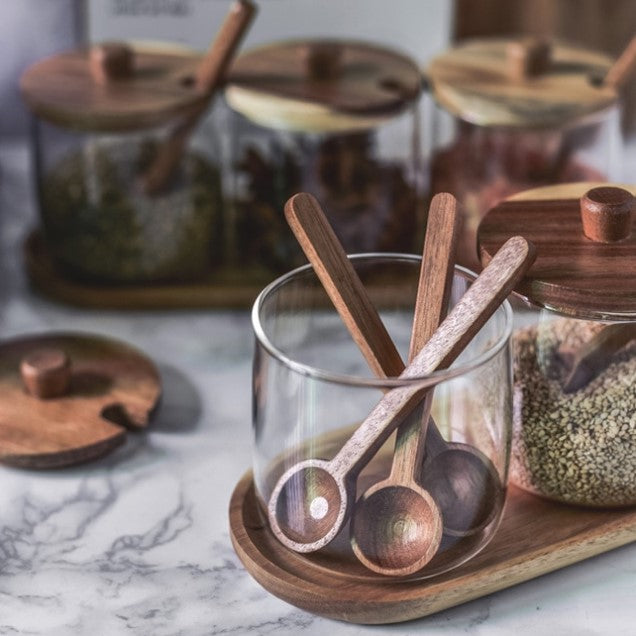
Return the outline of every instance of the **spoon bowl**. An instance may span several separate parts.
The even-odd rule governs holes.
[[[295,465],[280,478],[272,494],[272,499],[275,503],[275,514],[270,517],[275,534],[284,536],[291,548],[299,552],[312,552],[334,538],[342,524],[347,508],[347,486],[332,473],[329,461],[317,459],[309,459]]]
[[[443,530],[440,512],[431,494],[413,481],[405,485],[395,484],[394,480],[390,479],[375,483],[356,503],[356,513],[352,519],[352,542],[357,557],[368,569],[386,575],[407,575],[419,571],[431,560],[439,547]]]

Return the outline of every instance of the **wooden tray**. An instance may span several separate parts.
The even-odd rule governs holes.
[[[413,581],[392,581],[372,573],[363,577],[347,572],[346,564],[337,564],[315,553],[310,556],[290,552],[278,542],[259,516],[251,473],[247,473],[237,485],[231,498],[229,514],[231,538],[235,550],[248,571],[263,587],[276,596],[298,607],[318,615],[354,623],[379,624],[412,620],[486,595],[629,543],[636,541],[636,509],[598,510],[570,507],[538,498],[510,486],[502,522],[494,538],[483,551],[467,563],[450,572],[427,580]]]
[[[229,280],[219,283],[218,276],[212,272],[199,281],[190,283],[150,284],[129,284],[125,285],[105,284],[92,284],[69,279],[57,270],[38,232],[34,231],[27,238],[24,245],[24,258],[27,274],[32,285],[40,292],[56,300],[83,307],[102,309],[120,309],[227,308],[249,308],[264,285],[270,281],[264,277],[262,282],[237,284],[237,280]]]

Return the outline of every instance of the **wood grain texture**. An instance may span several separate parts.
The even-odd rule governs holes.
[[[231,106],[249,119],[270,127],[306,130],[338,130],[372,125],[402,112],[417,99],[421,90],[421,74],[416,62],[392,50],[361,42],[330,39],[311,39],[285,42],[256,47],[240,55],[232,66],[228,78],[226,97]],[[317,77],[310,72],[307,61],[311,48],[340,48],[336,75],[330,78]]]
[[[202,56],[190,53],[163,53],[134,47],[134,72],[130,78],[104,83],[94,81],[91,69],[90,48],[61,53],[37,62],[26,70],[20,78],[20,89],[23,98],[33,113],[44,120],[65,128],[100,131],[131,131],[167,123],[197,110],[206,99],[205,91],[199,88],[192,80]]]
[[[368,568],[378,573],[393,576],[404,576],[422,569],[436,553],[442,540],[443,530],[442,514],[430,493],[418,483],[429,422],[433,393],[431,388],[420,406],[398,426],[390,476],[367,489],[356,503],[352,516],[351,529],[352,548],[359,560]],[[446,192],[433,196],[429,210],[414,316],[409,359],[413,358],[434,333],[447,311],[454,270],[454,255],[458,237],[460,219],[455,198]]]
[[[632,215],[636,216],[636,199],[629,191],[613,186],[591,188],[580,200],[580,207],[583,232],[585,236],[594,241],[608,243],[620,241],[629,237],[632,224]]]
[[[51,334],[21,337],[0,343],[0,461],[25,468],[54,468],[88,461],[109,452],[125,440],[126,428],[142,429],[147,426],[149,417],[159,398],[161,390],[159,375],[153,363],[139,351],[123,343],[101,337],[75,334]],[[43,349],[56,349],[64,352],[71,361],[71,386],[65,395],[52,399],[42,400],[25,392],[20,373],[20,362],[31,353]]]
[[[398,352],[359,278],[315,197],[306,193],[299,193],[290,198],[285,207],[285,216],[291,229],[316,273],[324,288],[374,373],[380,377],[398,377],[404,369],[404,365]]]
[[[260,514],[251,474],[247,473],[238,483],[232,495],[229,510],[230,535],[235,551],[250,574],[269,592],[295,606],[321,616],[358,624],[383,624],[416,619],[507,588],[629,543],[636,541],[636,509],[594,510],[562,505],[536,497],[514,487],[510,487],[501,524],[493,540],[473,559],[449,572],[427,580],[394,581],[365,570],[354,560],[350,562],[336,561],[321,553],[302,555],[288,550],[278,542]]]
[[[516,288],[517,292],[536,303],[566,314],[595,319],[607,318],[632,320],[636,310],[636,215],[632,215],[631,237],[617,243],[603,244],[591,241],[584,236],[581,223],[579,198],[596,184],[580,183],[533,190],[513,197],[489,211],[479,226],[477,239],[482,264],[487,264],[501,244],[511,235],[522,234],[536,245],[538,254],[535,264]],[[634,193],[636,189],[632,186],[622,186]]]
[[[352,489],[357,473],[376,452],[422,398],[422,386],[416,382],[388,391],[333,458],[328,461],[313,459],[300,462],[285,472],[274,486],[268,506],[268,516],[272,530],[281,542],[292,550],[307,552],[318,550],[326,545],[335,537],[350,514],[353,496]],[[504,300],[535,258],[534,247],[521,237],[513,237],[500,249],[491,262],[474,282],[414,359],[399,377],[405,380],[424,378],[436,369],[450,365]]]
[[[525,81],[511,80],[507,55],[510,39],[491,38],[462,43],[433,59],[427,70],[435,98],[450,113],[474,124],[486,126],[515,126],[538,127],[557,126],[575,121],[585,115],[600,111],[615,103],[618,98],[616,90],[608,85],[596,86],[589,78],[603,77],[611,65],[611,58],[585,49],[553,43],[551,50],[551,64],[548,71]]]

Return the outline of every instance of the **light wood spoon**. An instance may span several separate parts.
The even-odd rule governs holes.
[[[205,98],[202,104],[171,132],[167,139],[163,142],[149,167],[141,177],[141,188],[146,195],[155,195],[163,191],[169,184],[184,153],[186,143],[222,81],[232,59],[256,12],[256,6],[249,0],[236,0],[232,5],[219,31],[198,67],[194,81],[196,88],[203,91]]]
[[[393,389],[386,393],[332,460],[310,459],[298,463],[289,469],[277,480],[268,503],[268,517],[272,531],[284,545],[297,552],[310,552],[320,549],[334,539],[350,515],[358,473],[395,429],[422,399],[426,391],[418,382],[410,385]],[[513,237],[506,242],[400,377],[405,380],[419,378],[451,363],[474,336],[506,297],[534,259],[534,247],[522,237]]]
[[[405,365],[368,294],[315,198],[301,193],[292,199],[286,208],[287,220],[343,321],[373,372],[380,378],[395,377],[404,371]],[[446,442],[431,419],[427,431],[425,465],[427,469],[422,471],[424,486],[431,495],[442,512],[444,534],[459,537],[474,534],[486,526],[496,511],[496,495],[502,491],[499,476],[489,459],[474,446],[458,442]],[[451,195],[444,193],[434,197],[429,215],[431,223],[427,231],[429,246],[424,250],[443,249],[439,241],[441,230],[440,224],[448,223],[452,226],[457,203]],[[444,315],[425,312],[425,305],[420,302],[417,306],[409,355],[410,361],[425,343],[435,324]],[[443,277],[436,281],[437,273],[429,268],[420,275],[419,296],[428,286],[443,284]],[[450,210],[454,213],[446,219],[442,219]]]
[[[442,514],[431,495],[418,481],[423,457],[434,389],[430,388],[421,406],[398,426],[393,459],[389,476],[366,490],[356,503],[351,520],[351,540],[354,553],[367,568],[378,573],[391,576],[404,576],[419,571],[431,560],[438,550],[443,534]],[[453,279],[455,250],[459,233],[460,219],[455,198],[449,193],[436,194],[429,209],[426,235],[422,259],[409,357],[413,358],[433,334],[446,314]]]

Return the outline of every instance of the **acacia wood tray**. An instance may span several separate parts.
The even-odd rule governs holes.
[[[278,542],[260,516],[251,473],[247,473],[238,483],[231,498],[229,514],[231,539],[236,552],[248,571],[266,590],[295,606],[321,616],[360,624],[379,624],[405,621],[423,617],[517,584],[629,543],[636,541],[636,508],[613,510],[586,509],[556,503],[533,496],[513,486],[509,488],[502,522],[494,538],[479,555],[454,570],[427,580],[393,581],[372,573],[362,577],[354,573],[346,563],[336,562],[318,554],[304,555],[289,551]]]

